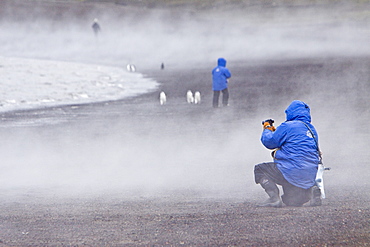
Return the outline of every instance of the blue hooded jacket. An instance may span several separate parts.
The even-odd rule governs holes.
[[[212,70],[213,80],[213,91],[220,91],[225,89],[226,87],[227,89],[227,79],[231,77],[231,73],[230,72],[226,67],[226,60],[223,58],[219,58],[218,61],[218,66],[216,67]]]
[[[318,136],[314,127],[311,123],[310,109],[308,105],[301,101],[295,100],[289,106],[286,110],[286,122],[282,123],[273,133],[271,130],[265,129],[262,134],[261,141],[266,148],[273,149],[277,148],[274,160],[277,164],[278,169],[280,170],[287,181],[291,184],[301,188],[308,189],[314,185],[319,161],[318,151],[315,140],[311,133],[305,124],[307,124],[318,141]]]

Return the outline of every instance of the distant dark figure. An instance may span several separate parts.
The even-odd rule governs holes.
[[[98,34],[101,30],[100,26],[98,22],[98,19],[95,18],[93,24],[92,23],[92,28],[96,36],[98,35]]]
[[[231,76],[231,72],[226,68],[226,60],[223,58],[219,58],[218,61],[218,65],[212,70],[213,90],[214,94],[213,95],[213,107],[216,108],[218,107],[219,101],[220,92],[222,92],[222,102],[223,106],[228,106],[229,93],[228,90],[228,80]]]
[[[164,63],[162,63],[161,66],[161,70],[164,70]]]

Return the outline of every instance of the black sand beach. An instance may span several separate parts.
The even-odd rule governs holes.
[[[0,189],[0,246],[370,246],[370,213],[369,154],[367,150],[370,136],[365,126],[369,119],[370,56],[327,56],[283,59],[241,59],[226,58],[233,76],[230,82],[230,107],[215,109],[211,107],[211,70],[217,62],[193,66],[185,65],[169,66],[162,70],[152,67],[143,68],[140,72],[160,82],[158,90],[139,96],[118,101],[84,105],[65,106],[27,111],[3,113],[0,131],[4,161],[14,160],[13,155],[24,161],[14,173],[14,178],[1,178],[20,182],[17,186],[8,186]],[[270,153],[260,144],[261,120],[274,117],[277,125],[285,120],[284,109],[296,98],[310,104],[314,124],[319,132],[321,147],[324,153],[324,164],[333,169],[325,173],[326,198],[320,207],[257,208],[256,204],[266,198],[264,191],[253,180],[253,167],[256,163],[270,160]],[[186,103],[185,94],[189,90],[202,92],[202,103],[197,105]],[[158,96],[162,90],[168,95],[167,105],[160,106]],[[2,171],[13,169],[3,162]]]

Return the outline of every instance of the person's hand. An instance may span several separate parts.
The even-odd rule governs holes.
[[[272,119],[267,119],[269,120],[262,121],[263,127],[265,129],[269,129],[270,131],[274,131],[277,129],[273,126],[274,120]]]

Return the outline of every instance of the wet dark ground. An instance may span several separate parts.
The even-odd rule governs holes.
[[[281,209],[267,208],[257,208],[251,203],[239,203],[222,200],[188,200],[179,201],[168,199],[151,199],[131,201],[123,200],[91,200],[57,201],[45,203],[38,203],[27,201],[19,203],[2,203],[1,243],[5,246],[144,246],[367,246],[369,242],[369,207],[362,202],[343,196],[339,196],[340,201],[330,200],[321,207],[304,207],[298,208],[286,207]]]
[[[123,145],[130,145],[132,135],[138,139],[152,141],[163,136],[168,140],[178,139],[178,150],[189,147],[180,140],[189,136],[221,142],[230,143],[235,133],[260,132],[260,121],[267,117],[278,116],[280,122],[284,120],[283,112],[292,99],[302,99],[311,106],[313,117],[324,147],[324,159],[333,169],[327,174],[326,187],[327,198],[321,207],[310,207],[256,208],[257,202],[265,198],[263,190],[253,184],[252,175],[253,164],[249,164],[238,172],[249,174],[245,181],[246,187],[235,187],[236,194],[207,196],[207,190],[183,187],[167,188],[162,192],[145,194],[140,190],[129,193],[118,190],[103,190],[99,193],[89,192],[76,194],[72,191],[62,194],[58,193],[59,188],[33,184],[6,188],[0,194],[3,198],[0,202],[0,245],[5,246],[366,246],[370,245],[369,170],[368,154],[362,146],[368,144],[367,132],[357,128],[348,128],[360,118],[360,125],[369,120],[369,58],[328,58],[282,61],[268,61],[229,63],[233,76],[230,82],[230,107],[215,109],[211,108],[210,73],[212,66],[189,70],[185,69],[171,70],[146,71],[145,74],[161,83],[157,91],[119,101],[94,104],[57,107],[37,110],[3,113],[0,129],[4,141],[13,144],[12,139],[21,139],[19,135],[40,139],[48,144],[69,136],[73,146],[78,138],[92,141],[103,136],[117,136]],[[203,99],[201,105],[188,105],[184,97],[188,89],[201,91]],[[366,161],[351,163],[352,170],[347,169],[347,152],[352,144],[361,153],[352,159]],[[162,90],[167,93],[168,99],[166,106],[159,106],[158,94]],[[338,136],[338,132],[346,136],[345,142]],[[338,147],[332,150],[329,145],[334,143]],[[195,153],[205,146],[192,149]],[[61,149],[66,148],[68,144],[60,144]],[[149,147],[156,151],[154,142]],[[268,156],[260,157],[261,162]],[[200,163],[211,162],[204,159]],[[346,173],[355,169],[354,173]],[[101,143],[102,151],[105,144]]]
[[[358,54],[367,54],[366,47],[355,47],[362,44],[346,36],[353,27],[367,36],[366,23],[368,17],[366,0],[359,4],[347,4],[343,1],[323,1],[319,3],[300,1],[234,1],[199,1],[189,5],[182,1],[172,1],[173,10],[166,20],[170,22],[188,10],[185,19],[213,20],[225,7],[232,11],[223,18],[242,25],[249,34],[270,27],[262,24],[271,19],[285,23],[279,16],[288,17],[285,28],[296,27],[278,42],[304,41],[296,37],[294,30],[308,30],[310,39],[317,27],[320,31],[343,25],[345,33],[322,33],[311,47],[302,50],[298,42],[296,55],[304,50],[309,57],[284,59],[277,55],[274,60],[247,57],[241,61],[226,57],[233,76],[230,82],[230,106],[226,108],[212,109],[211,70],[215,64],[193,66],[189,63],[172,67],[166,65],[165,70],[141,70],[147,76],[155,79],[161,84],[157,90],[143,95],[118,101],[93,104],[61,106],[34,110],[1,113],[0,130],[0,246],[370,246],[370,156],[368,149],[370,136],[367,127],[370,117],[370,59],[367,55],[353,56],[351,51],[358,50]],[[284,111],[291,101],[301,99],[310,105],[313,123],[318,131],[325,165],[333,168],[324,174],[326,197],[320,207],[257,208],[257,203],[266,199],[265,193],[253,180],[253,167],[256,163],[270,160],[270,153],[260,144],[261,120],[274,117],[277,125],[285,120]],[[56,29],[64,20],[85,22],[107,11],[110,18],[131,16],[133,24],[157,7],[168,6],[169,1],[114,1],[117,5],[93,5],[97,1],[83,1],[78,4],[66,1],[40,1],[36,3],[8,0],[0,2],[1,19],[22,23],[51,21]],[[319,54],[314,57],[307,51],[331,40],[333,34],[342,39],[332,45],[340,48],[344,41],[351,42],[350,51],[342,50],[336,55]],[[188,105],[185,96],[188,89],[202,92],[201,105]],[[258,27],[250,26],[233,17],[235,7],[240,8],[239,15],[255,17]],[[160,106],[158,97],[161,90],[167,93],[168,100],[166,106]],[[110,54],[105,62],[122,61],[119,52]],[[305,13],[299,23],[292,23],[298,13]],[[328,19],[312,18],[316,13],[320,17],[324,12]],[[41,54],[43,58],[53,58],[52,54]],[[143,7],[134,12],[130,5]],[[60,56],[66,60],[72,59],[61,52]],[[84,62],[91,62],[91,57],[81,58]],[[270,51],[260,50],[262,56]],[[118,5],[129,8],[118,10]],[[253,48],[245,54],[253,54]]]

